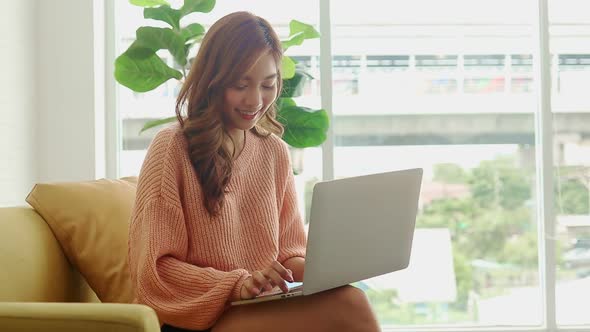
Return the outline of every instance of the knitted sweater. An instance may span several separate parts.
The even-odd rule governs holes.
[[[157,312],[160,322],[183,328],[200,330],[211,327],[227,307],[232,298],[238,298],[244,281],[253,271],[267,268],[274,259],[282,263],[292,257],[304,257],[306,241],[302,220],[297,208],[294,181],[286,144],[277,136],[261,137],[247,131],[244,149],[234,162],[232,176],[225,194],[225,202],[218,217],[210,217],[203,203],[203,194],[195,171],[189,159],[186,140],[178,124],[160,130],[150,145],[139,176],[136,200],[132,214],[129,232],[129,262],[131,278],[136,290],[136,302],[148,305]]]

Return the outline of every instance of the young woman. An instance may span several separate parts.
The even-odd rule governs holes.
[[[178,123],[161,130],[152,141],[141,170],[129,233],[129,261],[132,279],[136,289],[136,301],[152,307],[157,313],[164,331],[200,330],[225,331],[378,331],[378,325],[366,298],[360,290],[347,286],[305,297],[234,307],[228,305],[233,301],[252,298],[276,286],[287,291],[286,281],[303,281],[306,238],[301,217],[298,212],[294,182],[287,146],[279,137],[284,129],[275,119],[274,103],[281,92],[281,66],[282,50],[279,38],[266,20],[246,12],[238,12],[223,17],[211,27],[204,38],[189,75],[178,97],[176,109]]]

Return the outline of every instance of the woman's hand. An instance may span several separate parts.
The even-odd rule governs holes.
[[[264,291],[269,291],[273,289],[273,287],[278,286],[284,293],[288,292],[288,287],[285,281],[294,282],[293,278],[292,271],[287,269],[277,261],[273,261],[270,266],[265,269],[253,272],[252,275],[245,280],[242,286],[240,295],[242,300],[254,298]]]
[[[303,281],[305,262],[305,258],[301,257],[292,257],[283,262],[284,267],[292,271],[292,274],[295,281],[301,282]]]

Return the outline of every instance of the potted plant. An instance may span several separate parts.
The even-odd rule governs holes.
[[[165,22],[169,27],[140,26],[136,32],[136,38],[126,51],[119,55],[115,61],[115,78],[119,83],[136,92],[141,93],[151,91],[172,78],[181,84],[187,76],[190,69],[190,62],[189,54],[192,48],[199,44],[205,32],[204,26],[198,23],[192,23],[181,27],[180,19],[194,12],[209,13],[215,5],[215,0],[185,0],[181,8],[173,9],[166,0],[130,0],[131,4],[143,7],[144,18]],[[282,68],[283,78],[283,89],[277,101],[277,119],[286,127],[282,139],[293,148],[301,148],[317,146],[324,142],[329,124],[327,113],[323,109],[315,110],[297,105],[293,98],[301,95],[305,82],[313,77],[288,56],[284,56]],[[284,51],[293,46],[301,45],[305,39],[319,38],[319,34],[312,26],[292,19],[289,26],[290,32],[288,39],[281,41]],[[173,121],[177,118],[173,116],[166,118],[149,121],[142,127],[141,131]],[[161,50],[167,50],[173,58],[174,66],[170,66],[156,53]]]

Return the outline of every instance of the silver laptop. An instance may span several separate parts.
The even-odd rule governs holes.
[[[406,268],[409,263],[422,178],[423,170],[418,168],[353,177],[316,183],[313,191],[303,284],[294,282],[288,293],[283,293],[277,289],[264,293],[254,299],[231,302],[237,305],[309,295]]]

